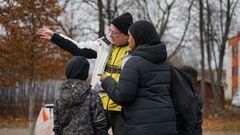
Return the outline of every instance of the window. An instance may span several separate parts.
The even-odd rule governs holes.
[[[238,76],[238,66],[234,66],[233,68],[232,66],[232,77],[237,76]]]
[[[236,45],[232,47],[232,55],[235,56],[237,55],[238,51],[238,45]]]
[[[236,68],[232,67],[232,77],[236,76],[235,75],[235,70],[234,69]]]
[[[235,66],[235,75],[238,76],[238,66]]]

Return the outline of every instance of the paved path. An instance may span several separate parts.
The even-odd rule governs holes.
[[[28,130],[26,129],[0,129],[0,135],[28,135]]]
[[[0,135],[28,135],[28,133],[27,129],[0,129]],[[240,132],[206,132],[202,135],[240,135]]]

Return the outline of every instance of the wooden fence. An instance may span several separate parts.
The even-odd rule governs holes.
[[[26,117],[28,113],[29,99],[29,93],[30,83],[26,82],[22,84],[16,84],[16,86],[8,88],[0,88],[0,115],[14,115],[12,116],[19,115],[26,115]],[[62,82],[63,81],[55,80],[48,80],[50,81],[39,82],[35,82],[34,88],[35,98],[35,107],[36,113],[38,113],[40,109],[42,104],[49,103],[53,103],[55,98],[55,96]]]

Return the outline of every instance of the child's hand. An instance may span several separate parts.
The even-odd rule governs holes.
[[[103,80],[107,77],[105,75],[99,74],[97,75],[100,76],[100,81],[103,82]]]

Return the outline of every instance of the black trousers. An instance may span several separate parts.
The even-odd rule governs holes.
[[[110,111],[108,110],[107,112],[110,126],[112,129],[113,135],[125,135],[125,132],[126,124],[123,118],[122,117],[121,112],[119,111]]]

